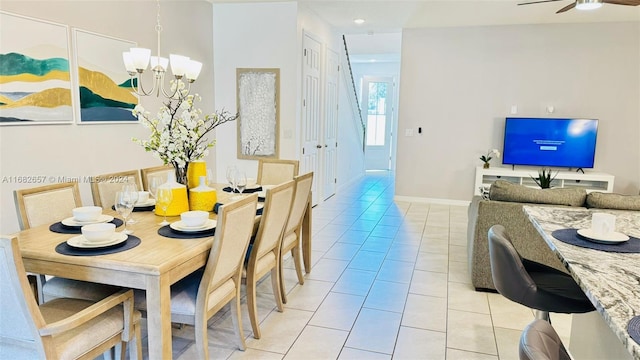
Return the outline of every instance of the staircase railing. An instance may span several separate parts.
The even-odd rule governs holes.
[[[345,55],[342,68],[348,68],[348,75],[346,71],[342,72],[346,78],[345,81],[349,90],[348,92],[353,94],[353,96],[348,96],[350,101],[353,114],[355,119],[359,120],[362,131],[361,134],[362,148],[363,152],[365,151],[366,139],[366,126],[363,119],[357,92],[350,60],[349,53],[347,45],[345,35],[342,36],[344,45]]]

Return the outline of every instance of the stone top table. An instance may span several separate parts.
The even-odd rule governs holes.
[[[640,212],[579,208],[575,209],[539,206],[523,206],[524,211],[550,247],[557,255],[591,301],[608,326],[633,358],[640,359],[640,345],[633,340],[627,332],[627,323],[635,316],[640,315],[640,253],[616,253],[590,249],[567,244],[553,237],[552,231],[569,228],[582,229],[591,228],[591,215],[595,212],[604,212],[616,215],[616,231],[635,237],[640,239]]]

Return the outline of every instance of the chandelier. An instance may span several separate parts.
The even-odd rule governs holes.
[[[158,96],[162,93],[166,98],[173,99],[183,99],[189,94],[191,85],[197,78],[202,68],[202,63],[181,55],[170,54],[168,59],[165,57],[160,57],[160,35],[162,31],[162,27],[160,23],[160,0],[157,0],[157,23],[155,27],[157,34],[157,56],[151,56],[151,50],[144,48],[132,48],[127,52],[123,52],[123,59],[126,70],[131,78],[131,85],[136,94],[140,96],[148,96],[154,93]],[[145,89],[142,84],[142,80],[141,76],[150,64],[154,75],[153,86],[149,89]],[[167,91],[164,86],[164,78],[170,63],[171,71],[175,79],[171,81],[170,89]]]

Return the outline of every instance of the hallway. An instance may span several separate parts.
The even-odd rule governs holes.
[[[393,201],[394,179],[388,172],[368,172],[365,177],[313,209],[313,267],[303,286],[298,285],[291,261],[287,263],[285,278],[289,300],[282,314],[276,311],[269,281],[263,281],[258,289],[262,336],[260,340],[253,339],[248,316],[243,306],[243,324],[248,349],[243,352],[236,349],[229,313],[224,309],[209,322],[210,356],[216,359],[392,359],[518,359],[517,345],[522,328],[533,319],[533,312],[494,293],[475,292],[471,287],[468,273],[466,241],[467,207]],[[174,359],[194,359],[193,327],[185,326],[173,332]],[[567,346],[571,316],[553,313],[554,325]]]

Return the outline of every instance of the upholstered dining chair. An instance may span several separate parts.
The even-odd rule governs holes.
[[[125,183],[133,183],[137,186],[138,190],[142,190],[140,171],[136,169],[137,170],[132,170],[108,174],[97,175],[91,184],[91,188],[94,205],[100,206],[104,209],[109,209],[114,205],[116,192],[120,191]]]
[[[71,216],[73,208],[83,206],[79,192],[78,182],[66,182],[25,189],[19,189],[14,192],[16,206],[19,217],[19,223],[22,230],[45,224],[51,224]],[[102,299],[120,289],[114,286],[80,281],[57,277],[47,279],[44,275],[37,275],[37,299],[40,304],[57,297],[65,297],[96,301]]]
[[[249,255],[246,267],[245,278],[248,310],[254,337],[258,340],[261,336],[257,311],[256,287],[259,280],[270,272],[272,287],[278,311],[283,312],[283,306],[280,288],[280,248],[284,227],[289,217],[293,197],[295,181],[291,180],[267,190],[264,206],[257,233],[249,249]]]
[[[311,193],[313,178],[313,171],[305,174],[295,177],[294,196],[288,220],[284,231],[280,253],[281,258],[280,263],[280,285],[283,302],[287,302],[283,271],[283,259],[287,252],[291,252],[294,263],[299,284],[304,285],[304,279],[302,270],[301,249],[301,237],[303,220]]]
[[[257,183],[261,185],[277,185],[287,181],[292,180],[298,175],[299,167],[299,160],[259,159],[258,166]]]
[[[196,350],[198,359],[208,359],[208,346],[207,321],[224,306],[232,301],[231,314],[240,349],[244,350],[246,346],[242,328],[240,301],[241,278],[245,256],[253,230],[258,197],[257,193],[224,205],[219,208],[216,228],[212,246],[205,268],[189,275],[171,286],[171,319],[174,323],[194,325],[195,329]],[[145,314],[146,304],[146,292],[136,289],[135,294],[136,308],[140,310]]]
[[[546,321],[540,319],[536,319],[527,325],[521,334],[519,346],[519,360],[571,360],[572,359],[554,328]]]
[[[168,172],[173,172],[174,168],[169,165],[160,165],[162,166],[149,167],[140,169],[142,184],[144,190],[149,192],[149,178],[152,176],[161,176],[165,181],[167,180]]]
[[[574,279],[568,274],[545,265],[521,257],[516,250],[503,225],[493,225],[488,232],[488,240],[491,272],[493,281],[499,293],[510,300],[536,310],[536,318],[550,322],[549,312],[562,313],[584,313],[596,310]]]
[[[133,290],[121,291],[97,302],[65,298],[55,299],[39,306],[31,294],[20,251],[17,237],[4,237],[0,237],[0,280],[3,286],[0,296],[1,319],[0,324],[0,358],[7,359],[93,359],[115,347],[120,349],[119,357],[123,358],[128,345],[130,359],[142,359],[141,346],[140,313],[133,309]]]

